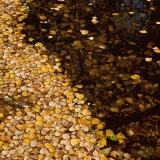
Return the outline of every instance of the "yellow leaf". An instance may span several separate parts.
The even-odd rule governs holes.
[[[98,141],[98,144],[100,148],[101,148],[107,145],[107,142],[105,138],[102,138],[102,139]]]
[[[81,34],[85,35],[88,34],[88,30],[80,30]]]
[[[15,126],[20,130],[26,129],[25,128],[25,126],[21,124],[19,124]]]
[[[28,40],[28,41],[32,42],[34,39],[30,37]]]
[[[73,138],[75,139],[71,139],[71,145],[74,146],[80,143],[81,140],[79,139]]]
[[[114,134],[112,130],[111,129],[107,129],[106,131],[106,135],[107,137],[114,136]]]
[[[106,125],[104,124],[106,123],[102,122],[95,127],[99,130],[100,130],[104,129]]]
[[[50,69],[45,66],[42,66],[41,69],[42,72],[48,72],[49,70]]]
[[[131,79],[136,80],[136,79],[140,79],[140,76],[136,74],[135,74],[131,76]]]
[[[22,116],[24,114],[20,111],[18,111],[17,113],[16,111],[16,116]]]
[[[156,24],[160,24],[160,21],[157,21]]]
[[[3,141],[0,141],[0,148],[3,144]]]
[[[22,92],[22,96],[28,96],[28,93],[26,92]]]
[[[35,129],[31,129],[30,132],[32,134],[33,134],[37,131]]]
[[[62,112],[62,110],[58,108],[54,110],[56,111],[55,112],[58,114]]]
[[[120,139],[124,140],[122,139],[126,139],[126,138],[122,133],[118,133],[116,136],[118,140]]]
[[[53,147],[51,143],[50,143],[45,143],[44,146],[48,149],[54,148]]]
[[[37,47],[42,47],[44,45],[40,42],[38,42],[34,45]]]
[[[5,115],[3,113],[0,113],[0,118],[1,118]]]
[[[112,13],[113,16],[118,16],[120,14],[118,13]]]
[[[24,139],[24,141],[25,143],[30,144],[31,140],[32,139]]]
[[[10,78],[15,78],[15,74],[11,73],[10,76]]]
[[[40,111],[41,107],[39,105],[35,105],[32,109],[33,111],[38,112]]]
[[[93,118],[92,120],[92,124],[100,124],[101,122],[102,121],[97,118]]]
[[[104,156],[99,158],[101,159],[99,160],[109,160]]]
[[[90,157],[89,156],[85,156],[84,159],[85,160],[90,160]]]
[[[43,117],[41,116],[37,116],[36,119],[38,121],[43,121]]]
[[[16,82],[14,82],[18,85],[21,84],[22,81],[20,80],[16,80]]]
[[[136,45],[136,43],[132,41],[127,42],[131,45]]]
[[[0,80],[0,85],[2,85],[6,83],[2,80]]]
[[[37,121],[36,120],[35,125],[40,126],[42,126],[43,125],[43,121]]]
[[[76,96],[77,98],[81,100],[82,98],[83,100],[84,96],[85,95],[77,93]]]

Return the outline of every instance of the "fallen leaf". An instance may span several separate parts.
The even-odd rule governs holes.
[[[98,144],[100,148],[101,148],[107,145],[107,142],[105,138],[102,138],[102,139],[98,141]]]

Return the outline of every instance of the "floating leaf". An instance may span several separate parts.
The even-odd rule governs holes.
[[[155,23],[159,25],[160,23],[160,21],[158,21]]]
[[[40,42],[38,42],[34,45],[37,47],[42,47],[44,45]]]
[[[94,130],[95,129],[91,128],[90,127],[89,132],[93,133],[91,132],[94,132]]]
[[[120,13],[115,13],[117,12],[111,14],[114,16],[118,16],[119,14]]]
[[[136,80],[136,79],[140,79],[140,76],[136,74],[135,74],[131,76],[131,79]]]
[[[107,145],[107,142],[105,138],[102,138],[102,139],[98,141],[98,144],[100,148],[101,148]]]
[[[101,122],[102,121],[97,118],[93,118],[92,120],[92,124],[100,124]]]
[[[136,43],[132,41],[127,42],[131,45],[136,45]]]
[[[142,150],[138,151],[138,154],[141,156],[146,158],[147,157],[150,155],[149,152],[148,148],[144,149],[146,150]]]
[[[102,150],[103,154],[107,155],[105,156],[109,155],[112,148],[110,147],[108,148],[106,148]]]
[[[117,137],[114,135],[110,136],[109,139],[113,141],[117,141]]]
[[[132,104],[133,104],[133,99],[129,97],[127,97],[126,100],[128,102]]]
[[[151,48],[155,51],[153,52],[160,53],[160,49],[157,47],[153,47],[155,48]]]
[[[146,57],[145,60],[147,62],[151,62],[152,60],[152,58],[148,57]]]
[[[123,140],[127,138],[121,133],[118,133],[116,136],[118,140],[120,142],[119,140]]]
[[[107,129],[106,132],[106,136],[109,137],[115,134],[113,132],[111,129]]]
[[[81,34],[85,35],[88,34],[88,30],[80,30]]]

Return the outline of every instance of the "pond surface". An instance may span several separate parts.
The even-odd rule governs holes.
[[[61,61],[62,73],[66,73],[71,80],[73,85],[79,86],[79,91],[85,95],[86,99],[86,103],[90,104],[90,109],[94,117],[100,118],[106,122],[107,127],[112,129],[117,132],[122,132],[126,134],[130,127],[137,134],[133,137],[128,136],[128,142],[127,146],[120,146],[110,143],[114,147],[120,147],[134,155],[135,158],[140,155],[145,158],[150,157],[153,159],[156,157],[160,158],[160,145],[160,104],[160,45],[159,41],[160,35],[160,0],[63,0],[34,0],[29,5],[30,11],[28,17],[23,21],[26,24],[22,32],[26,34],[25,42],[35,44],[41,41],[49,51],[41,54],[49,54],[51,63],[54,56],[60,57]],[[140,152],[137,154],[137,149]]]

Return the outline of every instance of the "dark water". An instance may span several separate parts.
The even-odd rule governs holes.
[[[126,132],[125,127],[127,128],[132,123],[139,122],[142,129],[144,121],[150,123],[154,126],[160,127],[160,121],[158,120],[155,122],[147,118],[155,115],[160,116],[160,91],[159,87],[160,83],[160,53],[156,53],[153,49],[155,47],[160,48],[160,26],[155,23],[160,20],[160,0],[154,0],[149,1],[145,0],[85,0],[67,0],[63,2],[51,0],[35,0],[28,5],[30,9],[28,16],[24,21],[26,24],[22,32],[26,34],[25,42],[30,43],[42,42],[49,51],[43,54],[54,55],[61,57],[63,71],[71,79],[73,86],[81,83],[84,87],[78,90],[85,95],[87,103],[90,103],[90,109],[93,115],[100,118],[106,122],[108,128],[112,128],[115,132],[120,131]],[[146,140],[146,145],[156,144],[159,135],[153,140],[145,139],[142,134],[143,144]],[[92,24],[93,16],[99,23]],[[141,76],[135,80],[131,76],[136,75]],[[129,146],[136,141],[131,138],[129,144]],[[151,62],[146,62],[145,58],[152,58]],[[84,35],[80,32],[84,30],[89,32]],[[32,42],[27,41],[30,38],[34,38]],[[111,15],[118,12],[117,16]],[[44,20],[39,16],[45,16]],[[62,7],[58,11],[57,7]],[[95,39],[89,40],[90,37]],[[158,155],[154,154],[153,158]],[[52,34],[53,30],[56,34]],[[141,33],[142,31],[147,33]]]

